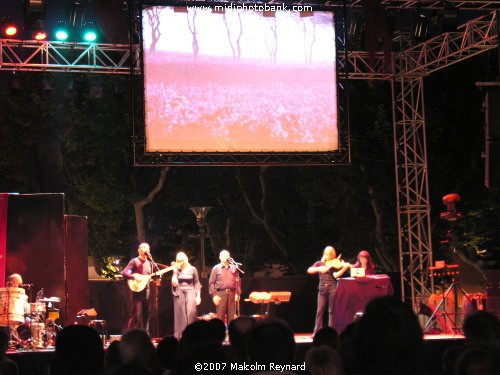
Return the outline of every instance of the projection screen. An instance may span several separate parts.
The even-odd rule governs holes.
[[[335,66],[335,36],[332,12],[299,12],[287,11],[265,12],[229,7],[188,7],[152,6],[142,9],[146,152],[322,152],[337,151],[339,147],[337,108],[337,88]]]

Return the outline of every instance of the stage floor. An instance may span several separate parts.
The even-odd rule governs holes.
[[[466,338],[461,334],[424,334],[424,341],[431,340],[463,340]],[[296,344],[308,343],[312,343],[313,339],[313,333],[296,333],[294,335]]]

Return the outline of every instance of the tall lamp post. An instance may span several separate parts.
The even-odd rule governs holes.
[[[201,261],[201,278],[207,278],[207,274],[205,270],[205,233],[206,217],[208,213],[212,207],[204,206],[199,207],[190,207],[190,209],[194,214],[196,218],[199,227],[200,239]]]

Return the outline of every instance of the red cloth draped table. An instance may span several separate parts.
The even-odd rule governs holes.
[[[335,302],[335,308],[334,327],[338,333],[342,332],[348,324],[354,321],[356,313],[362,313],[369,301],[376,297],[393,295],[394,291],[389,276],[382,274],[377,275],[371,275],[364,277],[355,278],[349,277],[337,279],[337,292]]]

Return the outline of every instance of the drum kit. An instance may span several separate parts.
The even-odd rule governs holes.
[[[60,303],[60,298],[56,297],[45,298],[43,295],[43,289],[37,293],[36,302],[30,304],[24,288],[7,287],[5,288],[0,288],[0,326],[7,327],[10,338],[10,342],[11,346],[21,349],[34,348],[43,348],[54,345],[57,331],[60,327],[54,322],[59,316],[59,309],[55,308],[56,304]]]

